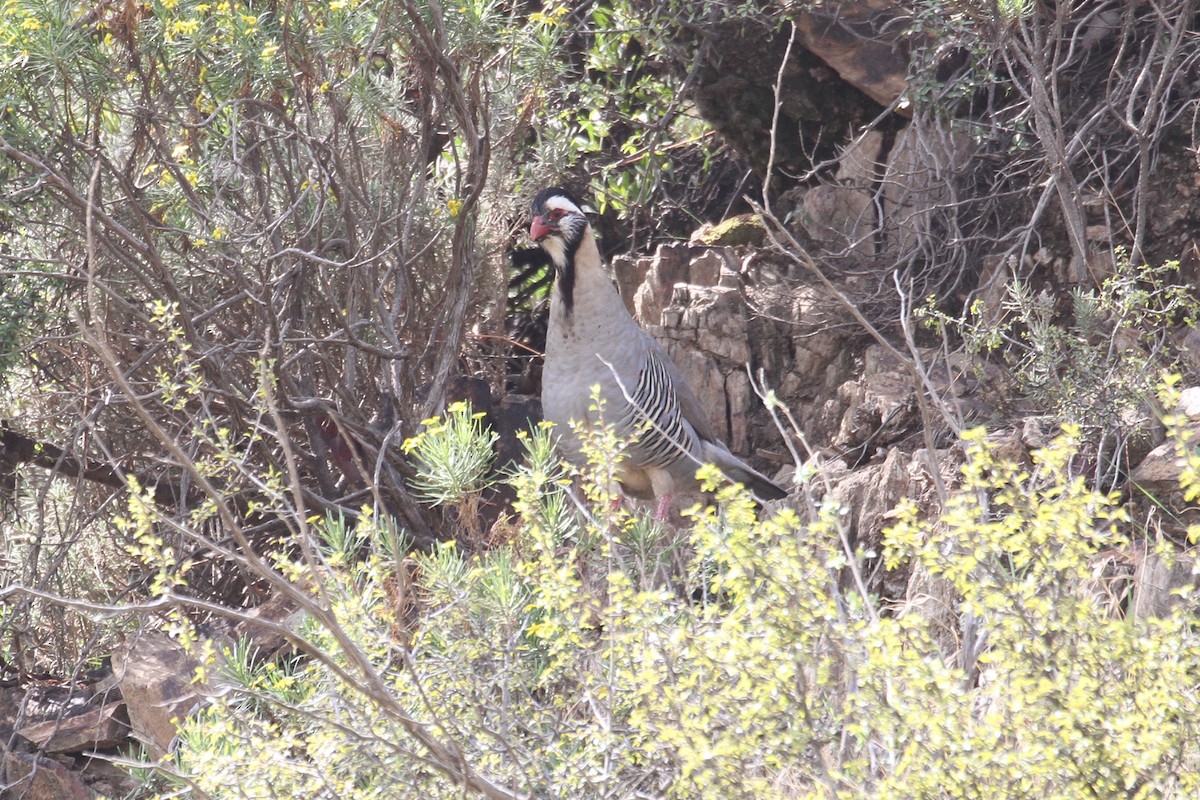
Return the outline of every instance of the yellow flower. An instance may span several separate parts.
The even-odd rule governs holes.
[[[456,217],[460,212],[463,204],[461,200],[453,199],[448,201],[447,205],[449,212],[452,217]]]
[[[175,20],[170,23],[167,30],[168,36],[181,35],[193,35],[199,30],[200,24],[199,20],[195,19],[189,19],[187,20]]]

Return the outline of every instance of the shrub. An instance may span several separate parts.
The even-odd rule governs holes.
[[[398,568],[372,521],[359,523],[372,551],[362,559],[332,558],[327,536],[323,571],[315,576],[301,564],[282,565],[283,573],[316,581],[339,631],[314,618],[301,632],[314,659],[248,668],[244,654],[227,657],[233,688],[184,725],[173,769],[189,779],[180,790],[214,797],[303,796],[325,790],[342,797],[463,796],[432,750],[411,732],[419,724],[487,784],[471,793],[488,796],[918,798],[991,797],[1190,797],[1200,790],[1200,738],[1194,682],[1200,668],[1200,646],[1184,604],[1165,619],[1128,619],[1093,586],[1096,555],[1127,546],[1128,522],[1115,496],[1095,492],[1067,469],[1078,438],[1069,429],[1026,468],[994,457],[980,431],[968,434],[962,482],[938,520],[921,520],[913,506],[902,505],[884,546],[889,563],[910,562],[946,584],[985,633],[978,664],[946,649],[935,621],[844,588],[838,576],[863,556],[844,551],[836,507],[824,506],[810,519],[787,507],[760,516],[749,498],[731,488],[718,489],[716,505],[691,509],[686,545],[671,556],[686,563],[686,574],[643,569],[647,547],[672,547],[670,536],[647,536],[646,520],[609,502],[606,479],[591,483],[579,514],[563,501],[566,490],[545,429],[527,438],[527,461],[512,478],[519,518],[513,543],[468,557],[449,544],[412,560],[423,618],[411,629],[396,626],[398,609],[390,593]],[[346,643],[365,658],[380,681],[367,681]],[[586,474],[604,477],[613,458],[601,454]]]
[[[1084,454],[1095,456],[1095,484],[1104,487],[1115,486],[1129,468],[1128,451],[1144,447],[1155,424],[1156,392],[1161,373],[1178,368],[1177,348],[1172,343],[1171,331],[1194,325],[1197,307],[1193,290],[1179,273],[1179,262],[1168,262],[1158,267],[1134,264],[1121,256],[1112,275],[1097,289],[1074,288],[1068,295],[1069,308],[1049,289],[1036,290],[1020,279],[1010,283],[1000,308],[988,308],[981,300],[960,320],[926,309],[921,313],[934,328],[945,325],[961,336],[969,352],[988,358],[1008,369],[1016,397],[1028,413],[1045,415],[1060,423],[1075,425],[1082,439]]]

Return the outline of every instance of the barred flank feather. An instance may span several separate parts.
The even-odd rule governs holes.
[[[665,467],[695,452],[698,443],[695,432],[683,418],[674,385],[667,370],[659,357],[651,351],[647,357],[633,395],[628,399],[625,413],[616,423],[617,431],[623,436],[637,438],[633,450],[639,464],[656,467]]]

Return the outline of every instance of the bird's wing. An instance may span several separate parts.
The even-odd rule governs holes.
[[[685,416],[679,391],[683,379],[667,356],[643,329],[631,325],[631,331],[618,348],[608,351],[612,361],[605,361],[619,394],[624,400],[624,413],[615,422],[618,431],[637,440],[631,455],[639,465],[666,466],[682,459],[698,459],[702,436]],[[686,396],[699,405],[689,390]],[[710,428],[705,420],[704,429]]]
[[[648,348],[661,362],[676,396],[682,416],[692,427],[703,441],[720,441],[713,428],[711,421],[705,408],[673,361],[653,338],[647,333]]]
[[[753,494],[762,501],[782,499],[787,496],[787,491],[734,455],[715,435],[705,409],[674,363],[654,340],[647,335],[650,343],[649,351],[662,364],[668,380],[672,384],[681,415],[695,430],[700,440],[700,452],[690,454],[700,461],[713,463],[728,477],[747,486]]]

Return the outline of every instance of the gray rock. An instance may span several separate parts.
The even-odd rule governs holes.
[[[91,800],[92,793],[79,775],[53,759],[36,754],[8,751],[3,753],[0,786],[4,786],[3,796],[25,800]]]
[[[160,758],[167,754],[176,735],[178,722],[194,710],[202,698],[200,687],[194,681],[198,662],[173,640],[160,633],[142,632],[113,654],[113,668],[126,704],[133,736],[147,745],[152,758]]]
[[[1138,617],[1163,617],[1181,602],[1180,590],[1194,590],[1197,586],[1196,564],[1192,558],[1182,555],[1176,556],[1171,562],[1156,553],[1149,552],[1141,555],[1134,571],[1132,613]]]
[[[114,701],[100,705],[85,706],[81,712],[59,717],[57,715],[31,722],[17,729],[16,733],[43,751],[51,753],[74,753],[115,747],[127,740],[130,734],[130,727],[124,701]]]

